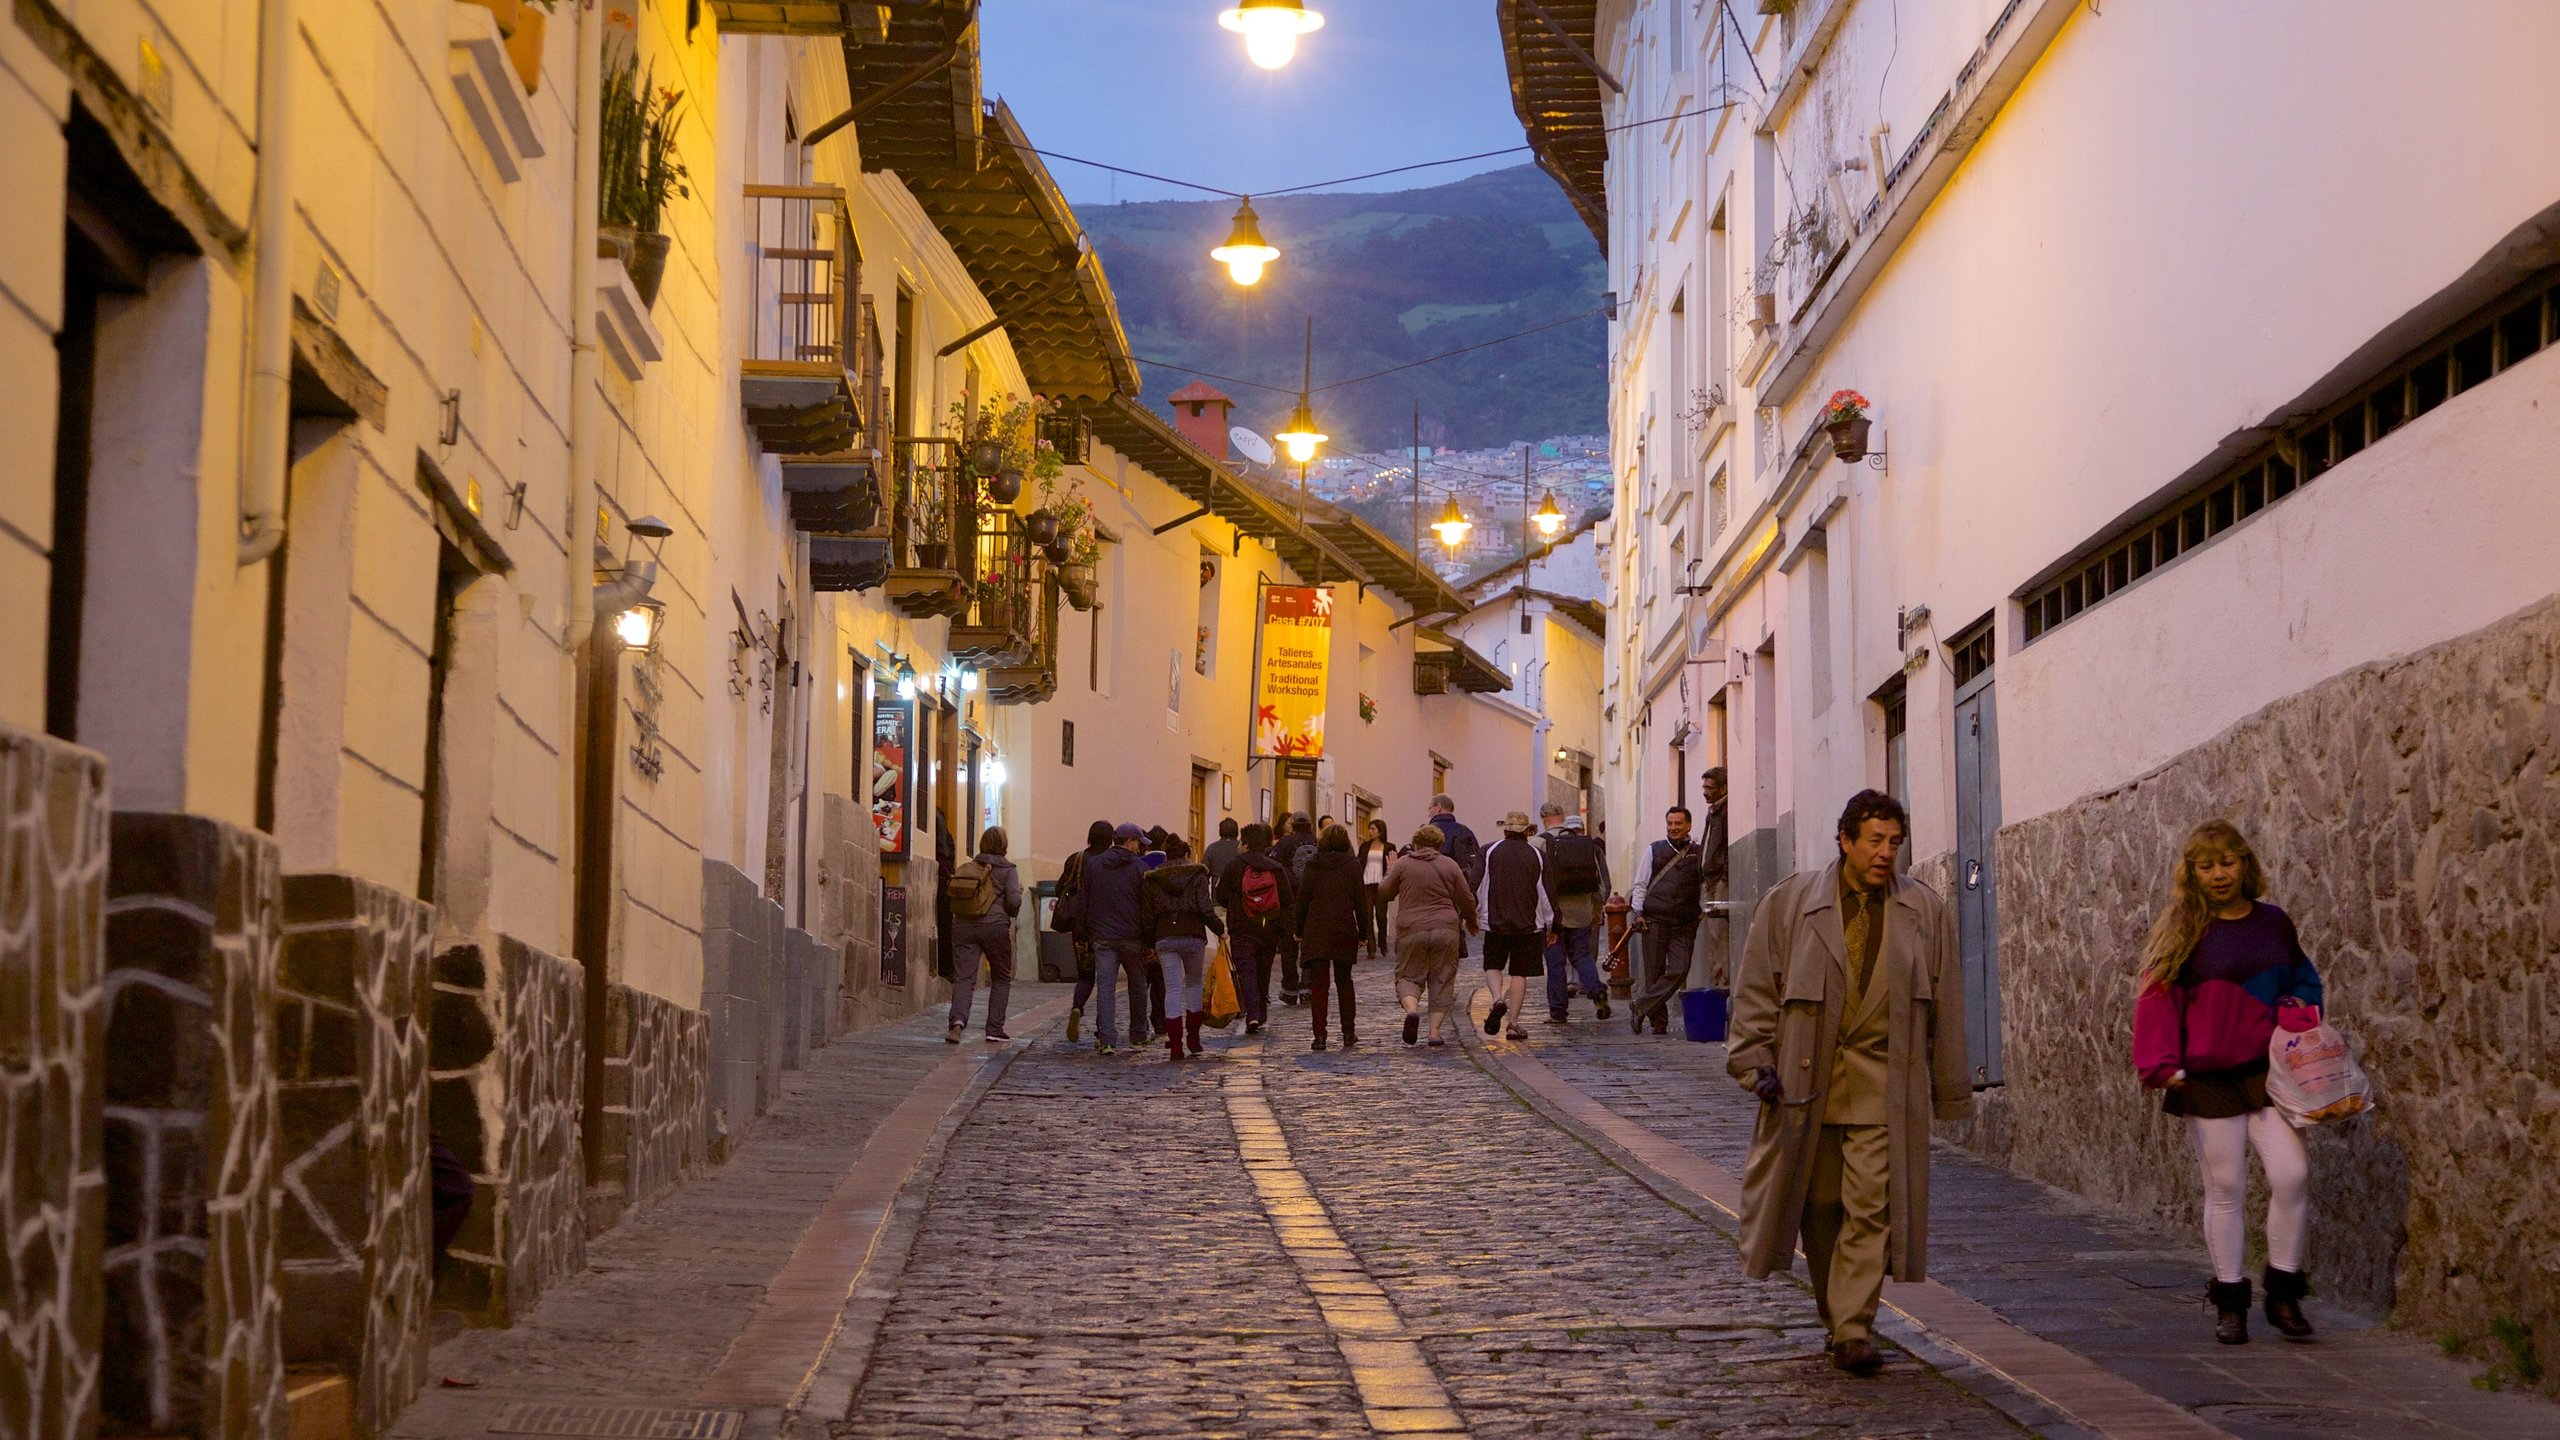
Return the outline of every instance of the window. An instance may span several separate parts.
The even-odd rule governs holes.
[[[1214,675],[1218,639],[1221,560],[1213,550],[1203,546],[1199,553],[1199,582],[1193,667],[1196,673],[1205,677]]]
[[[1833,699],[1832,668],[1831,605],[1827,550],[1816,548],[1806,553],[1804,566],[1807,609],[1807,659],[1813,714],[1826,713]]]
[[[1903,678],[1898,675],[1878,697],[1884,740],[1884,763],[1883,786],[1885,793],[1908,807],[1910,786],[1908,769],[1907,700]]]
[[[1949,643],[1947,649],[1955,685],[1961,687],[1992,668],[1994,657],[1993,626],[1991,617],[1986,616]]]
[[[1432,792],[1434,796],[1447,793],[1450,765],[1447,760],[1435,754],[1432,758]]]
[[[2272,443],[2110,538],[2022,596],[2026,642],[2030,642],[2285,497],[2415,418],[2560,341],[2560,267],[2551,267],[2386,368],[2339,404],[2282,432]]]
[[[1076,732],[1075,721],[1063,719],[1061,734],[1061,766],[1072,768],[1075,764]]]
[[[1728,467],[1720,466],[1708,486],[1708,523],[1711,542],[1720,540],[1728,527],[1730,512],[1730,491]]]

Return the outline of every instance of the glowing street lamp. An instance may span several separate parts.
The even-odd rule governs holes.
[[[661,601],[643,599],[620,611],[613,620],[614,633],[628,650],[646,652],[654,648],[661,628],[665,607]]]
[[[1328,441],[1330,437],[1318,430],[1307,396],[1303,393],[1293,411],[1287,427],[1276,435],[1292,462],[1303,465],[1312,461],[1318,446]]]
[[[1473,526],[1460,508],[1454,494],[1448,499],[1440,516],[1430,527],[1444,546],[1453,551],[1460,546]]]
[[[1265,240],[1258,228],[1258,217],[1248,196],[1241,199],[1227,242],[1211,251],[1211,258],[1227,266],[1233,283],[1248,287],[1258,282],[1266,266],[1279,257],[1280,251]]]
[[[1566,519],[1551,490],[1546,493],[1540,506],[1532,518],[1535,526],[1544,538],[1552,541],[1563,527]]]
[[[1245,35],[1247,54],[1254,64],[1269,71],[1284,67],[1294,56],[1298,37],[1323,27],[1323,15],[1306,9],[1301,0],[1245,0],[1220,14],[1221,27]]]

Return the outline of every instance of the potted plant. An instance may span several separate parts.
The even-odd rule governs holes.
[[[951,517],[941,472],[930,469],[919,469],[912,474],[907,504],[912,555],[918,569],[937,570],[947,568]]]
[[[1025,517],[1025,532],[1031,542],[1049,552],[1053,560],[1063,559],[1058,553],[1059,523],[1056,514],[1044,506],[1033,511]]]
[[[641,69],[635,60],[626,60],[610,69],[604,80],[599,119],[600,185],[599,196],[600,252],[621,258],[644,305],[653,306],[663,275],[671,240],[660,228],[668,200],[689,194],[686,169],[677,153],[676,139],[683,95],[674,89],[654,86],[651,71]]]
[[[1866,458],[1871,422],[1866,413],[1869,402],[1859,393],[1849,388],[1833,392],[1825,404],[1823,424],[1830,436],[1836,457],[1853,464]]]
[[[1358,696],[1358,714],[1363,723],[1375,723],[1378,707],[1375,698],[1364,692]]]
[[[1063,595],[1078,610],[1091,610],[1095,597],[1095,567],[1099,557],[1099,541],[1093,530],[1093,514],[1090,500],[1076,481],[1053,475],[1038,482],[1044,511],[1053,517],[1057,532],[1049,551]]]
[[[1016,588],[1014,580],[1008,575],[997,575],[981,580],[978,585],[978,624],[983,628],[1009,632],[1014,629],[1016,614]]]

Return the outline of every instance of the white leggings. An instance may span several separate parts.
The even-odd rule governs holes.
[[[2274,1106],[2240,1116],[2210,1119],[2189,1117],[2204,1179],[2204,1232],[2218,1280],[2228,1283],[2246,1279],[2244,1203],[2247,1185],[2247,1151],[2254,1148],[2271,1187],[2266,1229],[2269,1262],[2274,1269],[2300,1272],[2307,1219],[2307,1156],[2300,1137]]]

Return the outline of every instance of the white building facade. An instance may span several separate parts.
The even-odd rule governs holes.
[[[2560,17],[2541,5],[2100,7],[2059,0],[1910,5],[1607,0],[1547,6],[1583,55],[1520,4],[1500,7],[1516,102],[1541,157],[1603,240],[1614,288],[1608,782],[1643,815],[1697,796],[1707,765],[1729,769],[1737,912],[1782,876],[1831,857],[1831,820],[1856,789],[1887,788],[1911,808],[1914,869],[1958,903],[1983,1116],[1968,1140],[2029,1174],[2153,1214],[2193,1211],[2184,1139],[2135,1088],[2125,1059],[2132,961],[2187,829],[2217,815],[2244,825],[2390,1099],[2372,1129],[2318,1146],[2314,1268],[2332,1286],[2432,1329],[2481,1334],[2494,1314],[2560,1319],[2552,1253],[2515,1265],[2517,1236],[2551,1228],[2552,1030],[2550,784],[2560,740],[2548,731],[2560,580],[2544,542],[2560,512],[2549,463],[2560,414],[2560,93],[2535,77],[2560,46]],[[1836,459],[1827,406],[1844,389],[1867,402],[1866,456]]]

